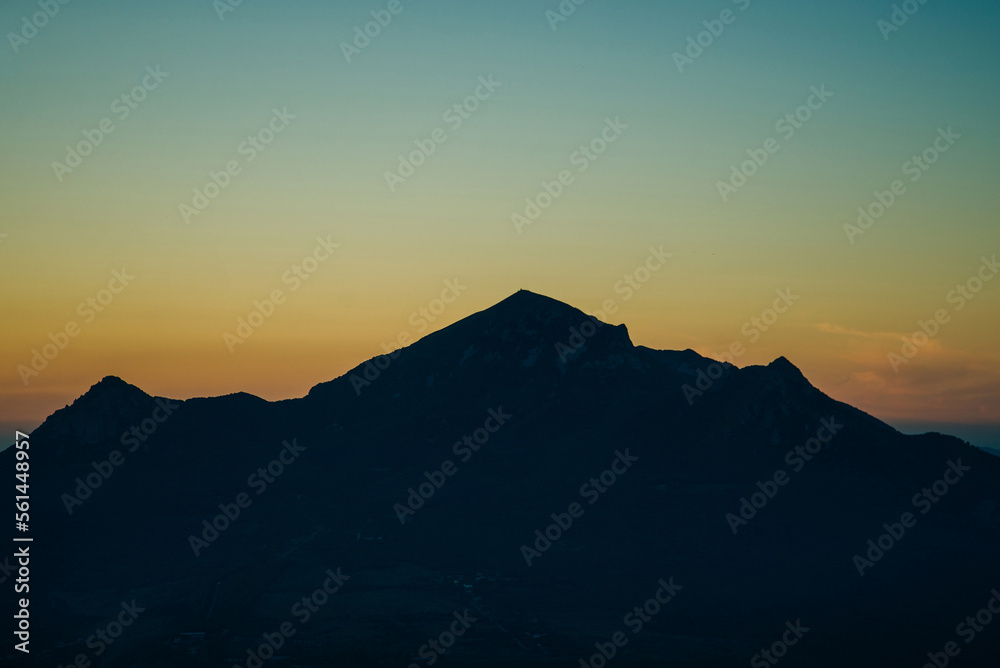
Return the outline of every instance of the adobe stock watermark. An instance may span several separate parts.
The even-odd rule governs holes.
[[[362,374],[352,373],[349,379],[357,396],[381,376],[399,356],[402,348],[415,341],[409,330],[402,330],[393,342],[381,344],[384,354],[366,362]],[[468,287],[460,282],[459,276],[453,279],[444,281],[444,287],[439,297],[432,300],[425,306],[413,312],[407,321],[414,327],[418,336],[426,331]]]
[[[417,656],[422,663],[411,663],[407,668],[420,668],[424,665],[429,666],[433,665],[453,647],[456,642],[467,632],[478,619],[469,615],[468,609],[461,613],[453,612],[454,619],[446,630],[441,632],[436,638],[431,638],[417,650]]]
[[[289,112],[286,106],[281,109],[273,108],[271,117],[264,126],[255,133],[250,135],[236,147],[236,153],[243,158],[242,163],[237,157],[227,161],[220,171],[209,171],[209,180],[201,187],[194,188],[191,202],[180,202],[179,212],[186,225],[190,224],[192,218],[201,214],[227,188],[231,185],[233,178],[241,174],[244,166],[251,163],[272,144],[278,135],[284,131],[297,116]]]
[[[105,483],[126,460],[122,450],[111,450],[105,460],[91,462],[92,471],[83,477],[78,477],[74,480],[76,484],[72,492],[63,493],[60,498],[68,514],[72,515],[76,506],[81,506]],[[138,425],[134,425],[121,434],[120,441],[123,446],[129,446],[127,453],[134,453],[181,405],[164,398],[155,398],[157,408],[152,411],[151,417],[143,419]]]
[[[392,508],[401,524],[405,524],[407,520],[411,518],[445,485],[449,478],[455,475],[460,468],[450,459],[445,459],[432,471],[424,471],[425,481],[416,486],[408,488],[409,495],[404,504],[397,503]],[[491,436],[510,420],[512,416],[504,412],[503,407],[499,406],[495,409],[489,409],[483,425],[453,444],[452,452],[463,464],[468,462],[476,452],[490,440]]]
[[[662,578],[657,582],[659,586],[654,595],[640,605],[636,606],[622,618],[622,623],[631,633],[633,637],[639,634],[648,623],[668,604],[675,598],[683,586],[675,583],[672,576],[667,582]],[[626,646],[631,639],[625,631],[617,631],[611,635],[607,642],[597,642],[594,646],[597,652],[588,658],[579,659],[579,668],[602,668],[617,655],[618,651]]]
[[[679,72],[683,73],[686,66],[694,64],[695,60],[702,56],[706,50],[712,46],[718,38],[722,36],[727,26],[731,25],[735,22],[739,15],[730,9],[724,9],[717,19],[703,20],[703,25],[707,29],[687,38],[687,45],[683,53],[676,50],[672,55]],[[742,11],[746,11],[751,6],[751,0],[731,0]]]
[[[883,523],[882,528],[886,531],[878,537],[867,542],[867,552],[853,555],[852,562],[860,576],[864,577],[866,570],[871,568],[878,562],[904,538],[908,529],[915,527],[919,518],[911,512],[903,512],[896,523]],[[963,465],[960,458],[955,461],[949,460],[941,479],[924,488],[912,497],[911,504],[922,515],[926,515],[972,468]]]
[[[82,165],[85,158],[91,155],[98,146],[117,129],[112,117],[108,116],[101,119],[93,129],[87,129],[82,132],[84,138],[74,145],[66,145],[66,154],[63,162],[53,161],[51,165],[58,182],[62,183],[65,177]],[[148,66],[140,84],[115,99],[110,106],[110,112],[117,118],[118,122],[124,122],[148,96],[150,92],[156,90],[165,79],[169,77],[171,73],[161,71],[159,64],[155,67]]]
[[[759,490],[748,497],[741,497],[738,514],[727,513],[724,518],[735,536],[740,528],[748,525],[751,520],[773,500],[781,489],[791,481],[791,475],[783,468],[778,468],[765,482],[757,481],[756,486]],[[831,442],[837,433],[844,428],[843,424],[837,422],[835,416],[823,419],[814,436],[810,438],[802,445],[797,446],[786,453],[784,460],[791,469],[791,474],[798,473]]]
[[[212,6],[221,22],[224,21],[227,14],[233,13],[239,6],[241,6],[244,0],[213,0]]]
[[[714,356],[723,361],[713,361],[704,369],[699,369],[696,375],[695,385],[685,384],[682,389],[689,406],[693,405],[695,398],[702,396],[731,369],[736,360],[744,355],[747,349],[743,341],[736,339],[730,345],[727,352]],[[781,315],[785,314],[802,297],[793,293],[791,288],[775,290],[777,297],[770,308],[765,308],[760,314],[749,319],[740,327],[740,333],[752,344],[760,340],[761,336],[777,323]]]
[[[888,20],[884,19],[879,19],[876,24],[884,39],[884,41],[888,41],[892,33],[897,32],[913,17],[928,0],[905,0],[900,4],[893,4]]]
[[[895,179],[886,191],[874,191],[874,200],[866,205],[857,208],[858,217],[855,225],[848,223],[842,225],[849,242],[853,245],[857,237],[862,235],[878,222],[899,199],[908,192],[907,186],[902,179]],[[931,144],[919,154],[913,156],[902,165],[901,170],[911,183],[917,182],[946,153],[951,149],[962,135],[955,133],[950,125],[947,129],[938,128],[938,135]]]
[[[545,12],[545,17],[552,31],[556,31],[560,23],[565,23],[577,10],[577,8],[585,4],[588,0],[562,0],[558,5],[555,10],[550,9]]]
[[[727,202],[731,196],[735,194],[748,183],[769,160],[781,150],[782,145],[775,137],[770,137],[763,142],[762,147],[747,149],[748,159],[739,164],[731,164],[731,175],[727,181],[718,180],[716,186],[723,202]],[[776,121],[774,128],[786,142],[791,140],[805,125],[834,95],[824,85],[812,86],[805,103]]]
[[[196,557],[218,539],[241,515],[242,511],[252,506],[253,498],[247,492],[239,492],[232,503],[220,503],[218,506],[220,513],[209,519],[203,520],[200,536],[191,533],[188,538],[188,543]],[[294,464],[306,447],[297,445],[297,439],[293,438],[291,442],[283,441],[283,448],[276,457],[265,466],[259,468],[248,476],[245,484],[259,496],[285,472],[286,468]]]
[[[338,593],[351,576],[343,574],[341,567],[335,570],[329,569],[325,572],[326,578],[322,585],[303,597],[291,607],[289,613],[297,621],[286,621],[280,624],[274,632],[266,632],[261,636],[262,642],[255,647],[246,649],[246,660],[241,664],[236,664],[233,668],[260,668],[277,653],[298,630],[297,625],[300,627],[308,623],[319,610],[328,603],[331,597]]]
[[[8,32],[7,37],[12,49],[15,54],[19,53],[20,48],[28,44],[31,39],[38,35],[39,31],[46,27],[53,18],[60,13],[63,6],[68,5],[71,0],[38,0],[37,6],[42,10],[22,17],[19,32]]]
[[[951,322],[952,316],[945,307],[936,310],[931,319],[917,321],[918,330],[909,338],[903,338],[899,353],[893,352],[888,353],[888,360],[894,372],[898,374],[902,367],[910,362],[929,342],[937,337],[942,326]],[[980,266],[975,273],[964,282],[957,285],[945,295],[946,302],[954,306],[953,311],[956,313],[960,311],[982,291],[987,283],[993,280],[1000,271],[995,253],[991,258],[982,257]]]
[[[536,529],[534,533],[536,538],[532,547],[526,544],[521,546],[520,551],[528,567],[533,566],[532,561],[539,558],[573,526],[574,522],[584,515],[585,509],[581,503],[575,502],[569,504],[565,513],[553,513],[549,516],[554,522],[543,529]],[[582,485],[579,490],[579,495],[590,505],[596,503],[618,480],[623,475],[629,471],[638,458],[629,454],[629,448],[623,451],[617,450],[609,468]]]
[[[121,610],[113,620],[103,627],[97,629],[86,638],[86,647],[93,651],[94,658],[102,656],[122,635],[126,629],[135,623],[145,608],[139,607],[134,598],[131,603],[121,602]],[[65,668],[77,668],[90,665],[90,660],[87,653],[79,653]],[[63,668],[62,664],[57,668]]]
[[[275,288],[262,300],[254,300],[252,310],[245,316],[237,317],[234,333],[224,332],[222,336],[223,341],[232,355],[236,350],[236,346],[243,344],[276,313],[278,307],[286,303],[287,295],[281,288]],[[289,286],[288,292],[293,293],[299,290],[305,281],[309,280],[340,246],[331,241],[332,234],[325,238],[317,236],[317,243],[312,252],[286,270],[281,277],[282,284]]]
[[[793,623],[789,621],[785,624],[786,629],[783,633],[781,639],[775,642],[767,649],[763,649],[752,658],[750,663],[753,668],[767,668],[776,664],[787,654],[789,649],[797,644],[811,628],[803,626],[800,619]]]
[[[417,148],[407,155],[399,154],[399,162],[396,171],[386,171],[384,175],[389,191],[393,192],[415,174],[417,169],[424,165],[429,158],[434,155],[438,148],[449,140],[450,136],[444,128],[439,127],[432,131],[426,139],[418,139],[413,142]],[[454,104],[444,111],[441,118],[454,132],[459,130],[485,102],[489,100],[502,83],[494,80],[492,74],[478,77],[479,84],[473,93],[460,102]]]
[[[588,339],[594,336],[607,319],[607,315],[617,313],[619,309],[618,299],[609,297],[602,304],[602,309],[596,311],[577,327],[571,327],[567,343],[557,342],[555,348],[561,362],[564,363],[582,351]],[[628,301],[651,280],[653,275],[660,270],[674,254],[665,252],[661,244],[659,248],[649,247],[649,254],[644,262],[628,273],[612,287],[616,295],[621,295],[623,304]]]
[[[972,643],[978,635],[984,632],[1000,614],[1000,592],[995,588],[988,593],[992,596],[981,609],[958,624],[955,629],[955,633],[968,645]],[[926,656],[929,660],[922,668],[945,668],[950,664],[952,659],[961,654],[961,647],[956,641],[948,641],[941,652],[928,652]]]
[[[352,63],[352,59],[359,55],[393,22],[394,18],[406,10],[402,0],[390,0],[384,9],[370,11],[373,20],[355,27],[352,42],[341,42],[339,46],[348,64]],[[409,2],[413,0],[405,0]]]
[[[80,323],[75,320],[69,320],[57,333],[48,332],[49,343],[31,351],[31,358],[28,364],[18,365],[17,371],[24,385],[28,386],[32,378],[36,377],[67,348],[72,339],[80,335],[83,330]],[[92,323],[100,313],[104,312],[135,278],[123,267],[121,271],[113,270],[107,286],[78,304],[76,312],[82,319],[84,325]]]
[[[531,225],[539,219],[544,211],[552,206],[564,193],[567,188],[575,183],[576,175],[570,170],[561,170],[553,181],[541,181],[542,190],[534,196],[525,199],[525,209],[520,213],[516,212],[511,214],[510,218],[519,235],[523,233],[523,228]],[[614,120],[606,117],[604,125],[599,134],[586,144],[581,145],[569,156],[569,162],[575,167],[578,174],[584,173],[607,151],[611,144],[615,143],[630,126],[622,122],[618,116]]]

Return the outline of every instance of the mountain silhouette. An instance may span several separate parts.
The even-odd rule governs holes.
[[[70,665],[81,653],[98,666],[401,666],[600,665],[599,658],[625,667],[771,665],[761,653],[789,636],[787,663],[814,666],[922,665],[953,640],[961,646],[962,666],[995,665],[1000,630],[986,628],[967,644],[955,626],[984,607],[998,585],[1000,461],[957,438],[938,434],[910,436],[817,390],[784,356],[765,366],[734,367],[688,351],[662,351],[634,345],[625,326],[603,323],[568,305],[524,290],[399,350],[374,358],[294,399],[272,403],[245,393],[182,401],[152,396],[116,377],[106,377],[31,433],[33,549],[32,616],[38,657],[54,665]],[[112,644],[91,637],[133,603],[143,610]],[[0,454],[13,470],[14,448]]]

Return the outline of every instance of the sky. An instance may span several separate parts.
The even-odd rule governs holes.
[[[295,397],[378,354],[402,335],[419,338],[526,288],[593,313],[614,305],[606,320],[627,324],[634,343],[660,349],[691,349],[718,359],[738,343],[738,367],[787,357],[821,390],[906,430],[940,430],[1000,448],[1000,289],[997,169],[1000,6],[987,1],[908,3],[843,1],[586,2],[421,0],[325,2],[82,0],[49,6],[45,1],[10,0],[0,10],[0,283],[0,427],[31,429],[106,375],[116,375],[154,395],[184,398],[246,391],[272,400]]]

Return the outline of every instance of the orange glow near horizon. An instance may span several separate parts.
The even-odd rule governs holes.
[[[372,295],[332,293],[332,301],[357,305],[358,316],[345,308],[334,310],[319,307],[327,301],[323,284],[276,307],[274,314],[230,354],[221,334],[236,331],[237,317],[245,317],[253,307],[250,299],[245,313],[211,313],[207,307],[196,320],[184,320],[181,313],[151,309],[125,290],[91,324],[76,316],[81,332],[25,387],[18,376],[3,380],[0,423],[33,425],[74,399],[105,375],[116,375],[152,394],[183,399],[244,391],[272,401],[303,396],[313,385],[335,378],[380,353],[403,332],[416,339],[491,305],[508,295],[500,289],[485,291],[468,279],[453,277],[468,288],[431,324],[418,314],[444,289],[425,279],[422,300],[397,294],[395,307]],[[663,349],[691,349],[718,360],[738,342],[744,352],[733,360],[739,366],[769,363],[781,355],[789,358],[821,391],[887,421],[937,421],[941,423],[995,424],[998,412],[995,363],[974,354],[958,352],[935,338],[895,374],[887,356],[902,346],[900,338],[913,333],[866,331],[818,320],[830,312],[810,305],[804,293],[791,291],[799,299],[765,331],[757,328],[768,321],[775,296],[766,292],[748,309],[729,304],[711,305],[689,292],[671,291],[670,284],[684,271],[670,266],[625,300],[625,285],[612,280],[593,299],[585,300],[578,285],[564,299],[590,313],[599,312],[610,299],[617,311],[604,317],[615,324],[626,323],[634,344]],[[7,367],[30,366],[31,351],[51,342],[48,336],[31,336],[28,317],[11,329],[3,353]],[[977,339],[974,324],[992,314],[974,314],[970,308],[965,326],[956,316],[948,339],[987,349],[989,342]],[[172,308],[192,308],[180,302]]]

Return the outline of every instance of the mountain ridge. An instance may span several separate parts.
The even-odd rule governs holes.
[[[419,350],[439,342],[448,345],[455,340],[465,341],[476,338],[475,328],[486,328],[477,333],[496,336],[500,330],[501,341],[506,341],[511,332],[532,335],[538,330],[522,328],[527,320],[534,326],[554,323],[562,331],[559,337],[551,327],[548,341],[537,341],[545,351],[551,353],[546,361],[558,360],[557,367],[563,369],[567,365],[581,360],[585,363],[589,344],[602,355],[627,354],[662,356],[668,365],[673,364],[694,381],[698,378],[696,367],[717,364],[742,372],[761,370],[774,373],[781,378],[818,392],[799,368],[783,355],[764,365],[749,365],[742,367],[705,357],[690,349],[680,351],[655,349],[635,345],[629,337],[626,325],[605,323],[568,304],[547,296],[524,289],[519,290],[493,305],[466,317],[394,351],[367,359],[339,376],[313,385],[304,396],[272,401],[241,391],[214,396],[198,397],[175,401],[206,401],[241,398],[274,404],[299,401],[322,395],[330,389],[359,379],[364,389],[376,385],[365,373],[372,369],[378,372],[376,380],[382,380],[383,373],[416,346]],[[70,404],[49,416],[40,427],[75,406],[93,406],[90,402],[123,400],[146,403],[154,398],[140,388],[114,375],[107,375]],[[474,344],[468,347],[458,362],[460,366],[479,350]],[[589,323],[596,323],[593,336],[589,337],[579,329]],[[534,346],[518,359],[523,364],[539,346]],[[355,385],[352,390],[358,398],[364,393]],[[387,369],[380,369],[380,360],[387,365]],[[515,354],[526,352],[515,346]],[[694,389],[695,382],[684,384]],[[573,347],[581,339],[582,345]],[[869,415],[874,420],[885,423]]]

